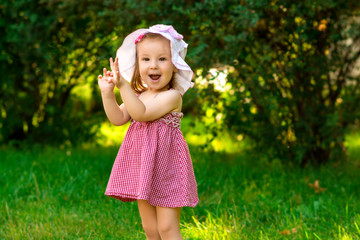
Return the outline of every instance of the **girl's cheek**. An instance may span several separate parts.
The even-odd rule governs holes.
[[[146,61],[141,61],[143,62],[139,63],[139,68],[146,68],[148,64]]]

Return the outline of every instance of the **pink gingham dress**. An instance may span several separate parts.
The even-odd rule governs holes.
[[[105,195],[118,199],[125,202],[135,201],[139,199],[147,200],[152,206],[171,207],[171,208],[188,206],[193,207],[198,203],[197,186],[194,174],[192,162],[187,144],[184,139],[180,127],[181,120],[183,114],[179,112],[172,112],[165,115],[159,119],[151,122],[139,122],[132,120],[114,163],[106,190]]]

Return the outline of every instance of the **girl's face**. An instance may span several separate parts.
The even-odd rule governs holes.
[[[171,58],[170,41],[162,37],[158,37],[154,38],[145,38],[137,44],[137,53],[138,57],[139,69],[141,79],[147,86],[150,91],[158,92],[160,91],[167,90],[173,75],[177,70],[173,64]]]

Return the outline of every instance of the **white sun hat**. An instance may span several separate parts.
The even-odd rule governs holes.
[[[153,26],[148,29],[139,29],[133,32],[126,37],[117,52],[116,56],[118,59],[120,74],[129,82],[130,82],[134,72],[136,57],[136,43],[147,33],[155,33],[161,35],[170,41],[172,58],[172,62],[178,70],[174,76],[173,88],[179,91],[183,95],[190,88],[195,84],[191,81],[193,76],[193,72],[188,64],[184,60],[186,55],[187,49],[188,44],[183,41],[183,36],[176,31],[171,25],[158,24]]]

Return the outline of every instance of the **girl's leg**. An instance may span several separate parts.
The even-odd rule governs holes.
[[[148,240],[161,240],[158,230],[157,221],[156,207],[155,207],[151,205],[145,200],[137,200],[139,210],[142,222],[142,225]]]
[[[183,239],[180,232],[180,216],[181,208],[174,208],[156,207],[158,230],[160,234],[162,240],[181,240]]]

